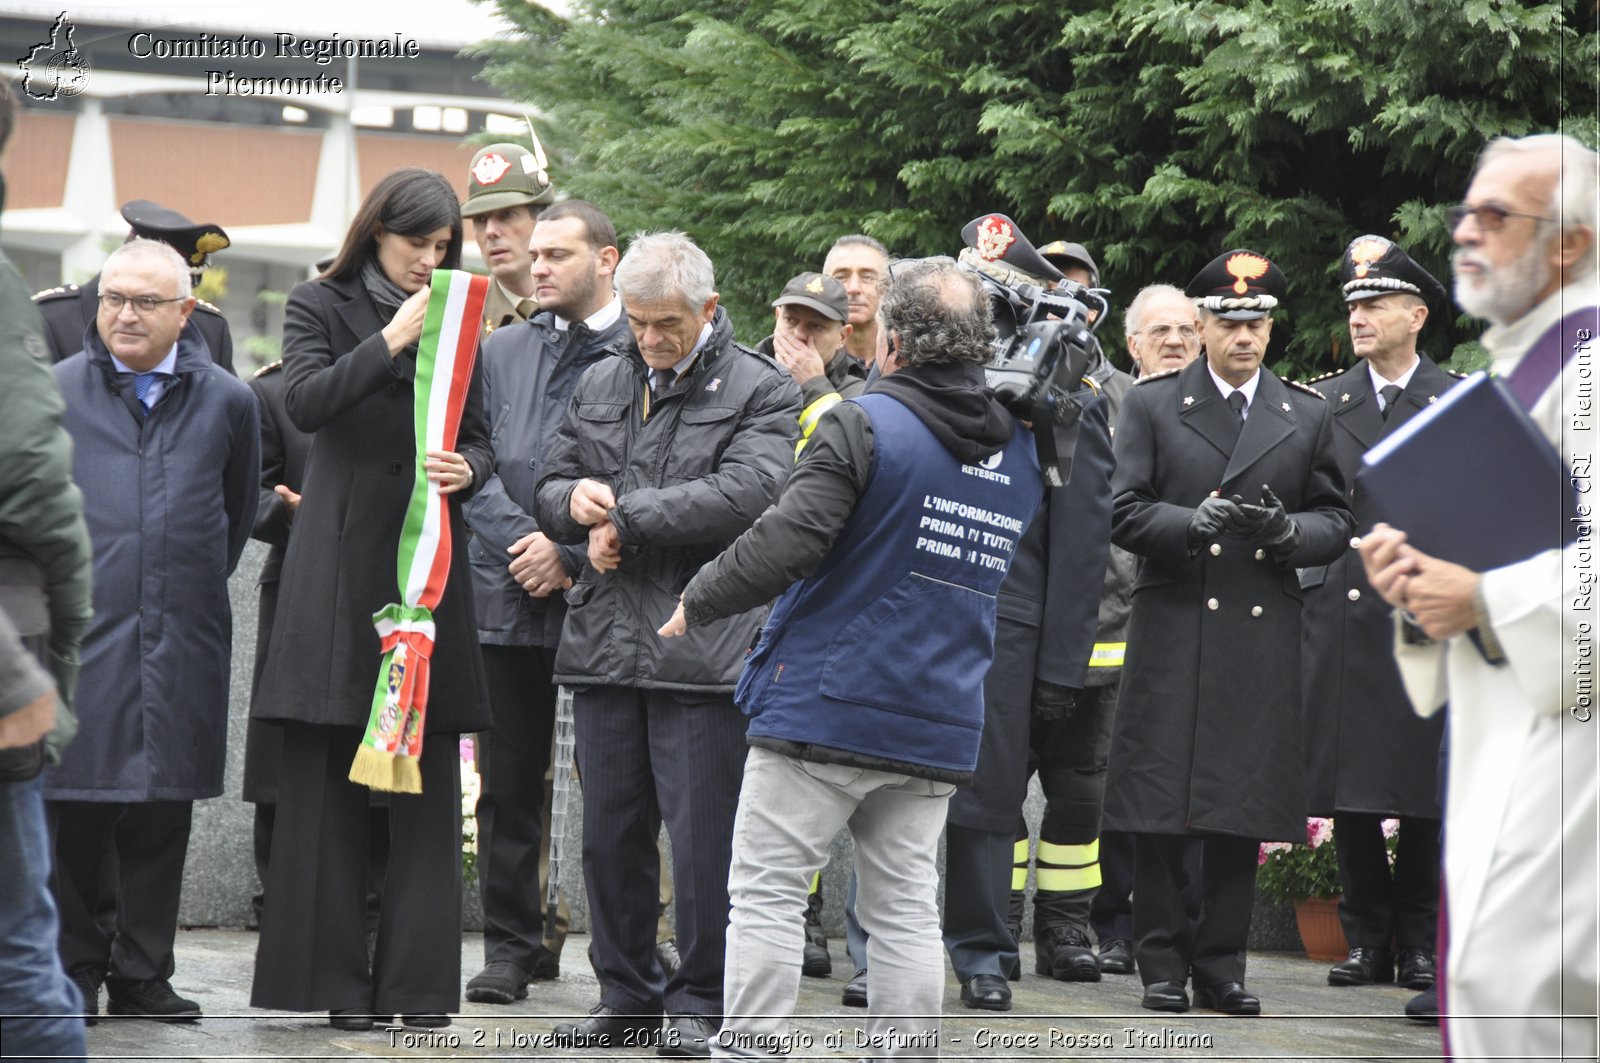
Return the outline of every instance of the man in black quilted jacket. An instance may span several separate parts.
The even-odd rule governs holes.
[[[770,359],[738,344],[726,312],[719,308],[711,261],[681,232],[636,237],[614,274],[632,337],[584,374],[546,459],[537,490],[538,525],[557,543],[587,543],[587,562],[566,594],[569,607],[555,665],[555,681],[574,688],[577,754],[585,801],[583,859],[592,923],[594,967],[602,988],[600,1003],[584,1021],[556,1027],[557,1037],[578,1046],[638,1047],[656,1040],[663,1009],[671,1018],[658,1037],[664,1055],[706,1055],[720,1022],[732,828],[743,770],[745,722],[732,700],[735,680],[767,610],[760,607],[698,628],[686,639],[663,640],[656,635],[692,575],[744,531],[774,501],[792,465],[801,397],[789,374]],[[654,956],[658,863],[653,842],[664,819],[674,850],[677,934],[683,966],[668,980]]]

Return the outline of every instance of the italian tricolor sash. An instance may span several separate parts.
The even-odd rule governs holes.
[[[400,534],[397,570],[399,600],[373,614],[383,655],[366,732],[349,771],[350,780],[376,790],[417,793],[422,790],[418,760],[421,752],[435,630],[433,611],[443,597],[453,552],[446,498],[426,475],[424,465],[428,450],[454,450],[475,359],[488,279],[462,271],[438,269],[432,273],[431,293],[419,342],[415,380],[415,444],[414,483]]]

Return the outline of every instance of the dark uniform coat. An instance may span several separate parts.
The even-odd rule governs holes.
[[[100,278],[98,274],[82,285],[70,284],[36,293],[34,301],[45,324],[45,336],[52,362],[59,362],[85,348],[85,331],[95,323],[98,307]],[[233,373],[233,346],[228,322],[217,307],[198,299],[188,325],[197,329],[216,363]]]
[[[280,361],[257,372],[248,382],[259,404],[261,427],[261,493],[252,537],[270,545],[258,578],[258,627],[252,691],[259,687],[266,660],[275,615],[279,580],[289,538],[291,515],[286,503],[273,489],[280,483],[300,493],[313,436],[298,429],[289,418],[285,403],[287,379]],[[245,801],[275,803],[282,744],[280,728],[257,720],[248,721],[243,790]]]
[[[985,680],[985,716],[978,763],[972,782],[952,795],[948,816],[951,823],[991,833],[1013,832],[1030,777],[1027,768],[1034,685],[1037,679],[1075,689],[1083,688],[1095,634],[1099,594],[1104,578],[1111,511],[1110,477],[1114,465],[1107,419],[1110,404],[1103,398],[1091,404],[1084,417],[1068,485],[1047,489],[1035,517],[1021,538],[998,596],[994,657]]]
[[[1303,569],[1300,576],[1305,595],[1303,656],[1309,814],[1327,816],[1338,810],[1395,816],[1440,817],[1435,775],[1445,716],[1418,717],[1406,697],[1394,659],[1392,610],[1368,583],[1360,557],[1353,544],[1329,565]],[[1334,417],[1336,450],[1357,523],[1356,535],[1366,534],[1378,518],[1354,484],[1362,454],[1425,408],[1455,383],[1455,378],[1424,356],[1387,421],[1381,415],[1365,360],[1342,374],[1313,383],[1327,398]]]
[[[1170,834],[1217,832],[1264,839],[1303,840],[1305,799],[1299,667],[1301,594],[1295,567],[1328,563],[1346,549],[1352,523],[1334,450],[1332,417],[1325,399],[1308,389],[1287,385],[1264,367],[1244,425],[1223,400],[1202,357],[1176,373],[1146,377],[1125,397],[1116,439],[1113,542],[1144,558],[1133,592],[1127,655],[1115,726],[1107,785],[1105,829]],[[1212,490],[1256,502],[1268,484],[1301,528],[1299,546],[1284,562],[1243,540],[1224,537],[1200,545],[1192,557],[1186,531],[1194,510]]]
[[[414,351],[392,358],[380,333],[384,321],[359,280],[321,279],[297,285],[289,295],[284,330],[286,406],[295,425],[316,435],[305,473],[304,499],[297,512],[280,583],[277,613],[266,670],[252,708],[252,718],[365,728],[381,657],[372,613],[399,599],[396,570],[400,529],[412,488],[415,457],[413,401]],[[469,489],[446,496],[452,539],[452,557],[446,589],[434,616],[437,628],[424,733],[471,733],[491,725],[477,640],[462,501],[488,478],[493,462],[482,405],[480,374],[476,368],[462,415],[456,449],[472,466],[474,478]]]
[[[186,327],[179,339],[174,379],[148,414],[143,414],[129,374],[118,373],[97,334],[87,349],[56,365],[55,374],[66,401],[66,426],[73,438],[73,477],[81,487],[94,557],[93,619],[84,643],[76,701],[81,723],[78,737],[46,780],[46,797],[57,800],[114,802],[179,801],[219,796],[223,784],[232,645],[228,579],[249,537],[258,499],[259,441],[256,405],[246,386],[214,364],[197,333]]]

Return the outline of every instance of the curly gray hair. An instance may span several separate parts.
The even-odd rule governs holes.
[[[947,257],[896,263],[892,283],[882,307],[898,343],[896,354],[903,365],[950,363],[984,363],[990,360],[995,333],[988,297],[978,276]]]

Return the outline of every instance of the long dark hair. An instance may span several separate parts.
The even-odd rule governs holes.
[[[349,280],[358,277],[365,263],[376,257],[376,239],[380,230],[405,236],[425,236],[447,225],[451,233],[448,250],[439,268],[456,269],[460,267],[463,239],[463,223],[455,191],[440,173],[408,166],[386,175],[369,193],[352,221],[337,256],[321,276],[328,279]]]

